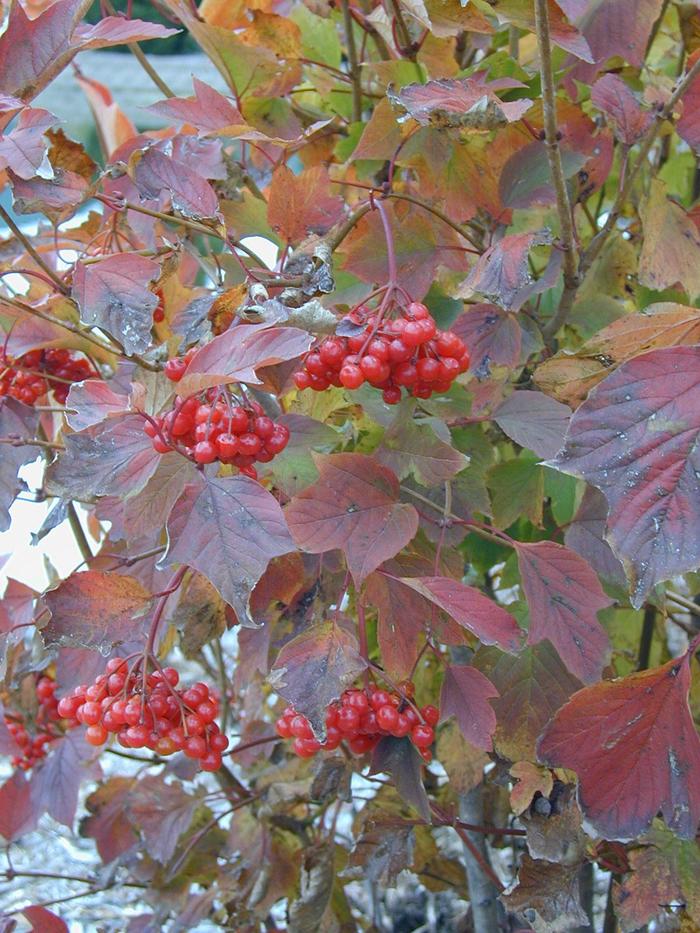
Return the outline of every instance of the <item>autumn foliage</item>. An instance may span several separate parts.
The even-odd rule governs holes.
[[[42,592],[9,578],[0,607],[0,931],[68,929],[76,902],[98,905],[107,890],[133,911],[119,930],[414,930],[534,931],[700,929],[700,453],[700,14],[696,5],[656,0],[256,0],[157,0],[151,22],[135,18],[131,3],[5,0],[0,64],[0,531],[11,530],[16,497],[51,504],[36,541],[60,527],[75,538],[82,562]],[[75,69],[93,114],[99,151],[71,138],[35,99],[82,51],[123,46],[125,69],[153,92],[150,115],[162,128],[141,132],[104,85]],[[215,83],[193,76],[191,97],[177,97],[162,79],[147,43],[186,33],[218,72]],[[54,820],[81,837],[95,864],[67,865],[60,896],[49,894],[41,860],[29,871],[12,854],[39,850]],[[25,466],[42,461],[40,485],[27,486]]]

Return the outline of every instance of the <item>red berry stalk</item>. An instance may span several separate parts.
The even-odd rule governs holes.
[[[400,694],[371,686],[365,689],[351,689],[345,691],[338,702],[330,705],[326,713],[326,742],[320,743],[315,737],[308,719],[291,707],[287,707],[275,726],[278,735],[283,738],[293,738],[292,749],[300,758],[311,758],[320,750],[335,750],[343,741],[354,755],[363,755],[372,750],[383,736],[409,737],[426,762],[432,761],[431,747],[435,739],[434,728],[439,720],[439,709],[429,705],[418,710]],[[404,692],[411,696],[413,684]]]
[[[105,672],[97,677],[93,683],[80,685],[58,703],[58,713],[69,720],[87,726],[85,737],[91,745],[102,746],[113,733],[121,746],[132,749],[147,747],[163,757],[182,750],[188,757],[198,760],[203,771],[214,771],[221,767],[223,753],[230,741],[221,732],[215,721],[219,711],[218,700],[206,683],[196,683],[185,690],[177,689],[180,674],[173,668],[156,669],[144,676],[138,661],[130,670],[126,659],[114,658],[107,662]]]
[[[4,353],[0,357],[0,397],[9,396],[29,405],[34,405],[38,399],[51,391],[59,404],[64,404],[71,384],[99,376],[93,366],[82,354],[65,349],[33,350],[11,361]]]
[[[357,332],[349,336],[326,337],[305,359],[304,367],[293,376],[297,388],[323,391],[331,385],[355,390],[366,382],[382,391],[386,404],[397,404],[402,399],[402,388],[415,397],[425,399],[436,393],[446,392],[458,375],[467,371],[471,359],[462,339],[450,331],[439,331],[426,305],[413,301],[404,311],[403,307],[395,319],[386,319],[382,308],[375,312],[358,311],[349,319],[357,325]]]
[[[243,473],[255,479],[257,475],[254,463],[268,463],[287,446],[289,438],[289,429],[266,416],[260,403],[237,397],[229,388],[213,388],[196,395],[185,398],[178,396],[171,411],[157,418],[144,422],[144,432],[153,439],[154,449],[161,453],[176,450],[199,464],[219,462],[236,466]]]

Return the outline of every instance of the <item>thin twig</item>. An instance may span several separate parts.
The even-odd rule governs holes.
[[[6,210],[0,205],[0,216],[9,228],[13,234],[22,244],[27,252],[48,277],[55,285],[61,293],[65,295],[69,294],[69,289],[56,273],[44,260],[35,248],[29,239],[20,229]]]
[[[92,550],[88,541],[76,510],[75,504],[70,500],[67,506],[67,515],[72,532],[79,549],[84,562],[88,562],[93,558]]]
[[[62,444],[34,438],[28,438],[17,436],[9,436],[0,438],[0,444],[14,447],[29,446],[35,446],[53,450],[63,450],[66,448]]]
[[[349,66],[352,85],[352,122],[359,122],[362,117],[362,98],[361,71],[358,59],[353,26],[353,19],[350,11],[349,0],[341,0]]]
[[[678,605],[682,606],[685,609],[692,614],[700,617],[700,606],[696,605],[693,601],[673,591],[666,590],[666,594],[667,598]]]
[[[557,332],[568,316],[579,283],[578,266],[572,210],[563,167],[556,113],[556,94],[553,71],[549,16],[547,0],[535,0],[535,23],[540,55],[540,65],[545,139],[549,164],[554,186],[560,229],[560,241],[563,257],[564,289],[558,310],[545,330],[545,335],[550,336]]]
[[[137,42],[127,43],[127,47],[137,60],[146,74],[166,97],[173,98],[177,96],[153,67]],[[103,0],[104,8],[112,15],[116,15],[115,9],[108,0]]]

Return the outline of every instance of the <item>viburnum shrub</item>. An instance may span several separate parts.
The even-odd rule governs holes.
[[[292,930],[632,931],[700,929],[700,624],[700,39],[699,5],[658,0],[287,0],[241,4],[217,0],[0,0],[0,523],[4,587],[0,612],[0,930]],[[127,115],[81,53],[121,45],[124,80],[147,106]],[[38,97],[60,73],[88,103],[96,125],[85,138],[47,109],[64,91]],[[197,48],[196,57],[175,61],[192,85],[190,97],[171,90],[149,46],[160,51]],[[36,559],[10,558],[30,515]]]

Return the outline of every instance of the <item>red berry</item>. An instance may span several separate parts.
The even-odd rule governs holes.
[[[298,371],[293,375],[293,380],[296,388],[302,391],[309,388],[311,385],[311,381],[309,375],[304,371]]]
[[[172,381],[177,382],[181,380],[187,368],[187,364],[183,359],[176,358],[167,361],[165,365],[164,370],[166,377]]]
[[[217,733],[209,737],[209,745],[211,750],[222,752],[227,749],[229,742],[229,738],[221,733]]]
[[[266,442],[266,449],[274,455],[284,450],[288,443],[290,435],[289,429],[285,425],[277,424],[271,437]]]
[[[365,754],[373,748],[376,743],[374,737],[367,735],[359,735],[349,739],[347,744],[353,754],[357,755],[361,755]]]
[[[440,716],[439,709],[432,705],[426,705],[421,710],[421,714],[426,723],[432,727],[434,727],[438,724]]]
[[[222,758],[220,753],[215,750],[211,750],[204,755],[204,756],[200,758],[200,766],[203,771],[208,771],[210,772],[218,770],[222,764]]]
[[[194,450],[194,458],[197,463],[202,464],[206,464],[214,462],[217,458],[217,449],[213,441],[203,440],[195,445]]]
[[[275,429],[275,423],[268,416],[259,416],[254,419],[253,424],[253,433],[263,440],[266,440],[271,437]]]
[[[360,715],[358,711],[352,707],[348,706],[343,706],[338,713],[338,728],[341,732],[348,733],[354,732],[358,729],[360,721]]]
[[[199,735],[192,735],[185,739],[183,750],[186,756],[192,758],[202,758],[207,752],[207,747],[205,739]]]
[[[348,691],[343,700],[345,706],[349,706],[357,710],[361,713],[369,709],[369,701],[364,691],[356,690]]]
[[[260,450],[262,446],[261,438],[257,434],[251,433],[244,433],[239,436],[238,441],[239,452],[245,456],[255,456]]]
[[[346,347],[341,338],[329,337],[324,340],[319,348],[319,354],[321,359],[325,365],[334,369],[338,369],[342,363],[346,353]]]
[[[290,726],[291,733],[294,737],[302,739],[313,739],[314,737],[313,731],[306,717],[302,715],[296,715],[292,720]]]
[[[420,380],[426,382],[434,382],[440,376],[440,364],[437,359],[427,358],[422,358],[417,361],[416,366],[417,373]]]
[[[418,748],[426,748],[432,745],[435,737],[433,728],[426,724],[418,723],[411,729],[411,739],[414,745]]]
[[[399,720],[399,714],[396,708],[392,705],[385,705],[380,707],[376,711],[376,717],[379,728],[387,732],[392,732],[396,726]]]
[[[103,725],[93,724],[88,727],[85,734],[85,738],[88,743],[92,745],[97,746],[104,744],[107,740],[108,736],[108,731]]]
[[[427,319],[430,315],[429,309],[423,304],[419,302],[411,302],[407,309],[407,316],[415,320],[420,320]]]
[[[345,363],[340,371],[340,380],[345,388],[351,390],[359,388],[363,384],[365,380],[363,372],[360,367],[354,364]]]
[[[391,386],[384,389],[382,395],[385,403],[391,405],[399,404],[402,396],[401,389],[396,386]]]

